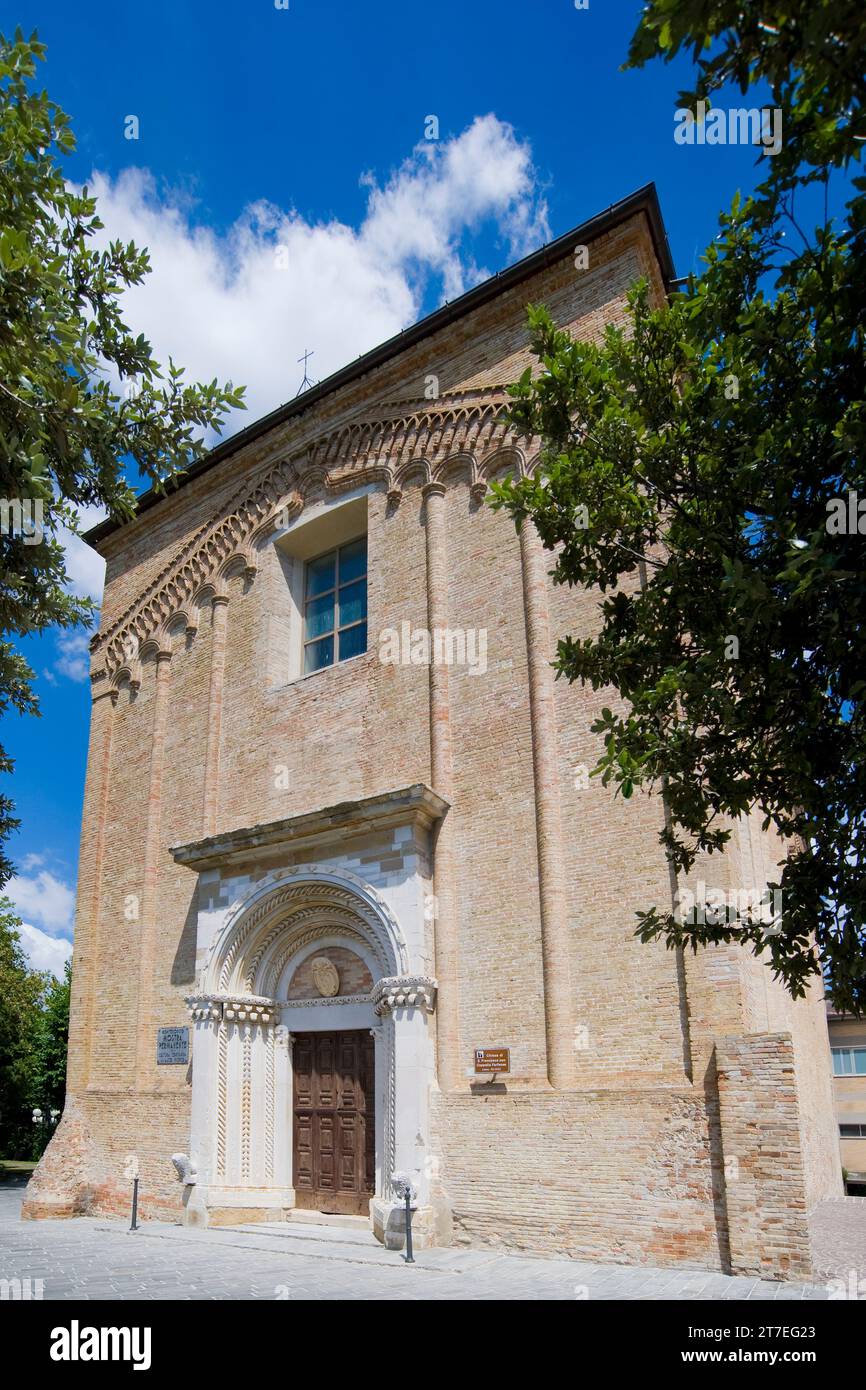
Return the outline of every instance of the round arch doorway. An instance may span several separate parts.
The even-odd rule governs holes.
[[[278,1219],[293,1208],[368,1214],[377,1233],[387,1224],[395,1204],[393,1180],[398,1170],[418,1171],[417,1136],[426,1132],[429,1088],[434,1062],[428,1019],[435,1002],[435,981],[409,973],[406,947],[397,923],[375,890],[351,872],[306,865],[267,876],[227,917],[207,953],[199,992],[187,1000],[194,1021],[191,1156],[198,1173],[186,1200],[186,1220],[214,1224]]]

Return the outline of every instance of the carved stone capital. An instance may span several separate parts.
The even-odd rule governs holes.
[[[437,988],[436,979],[414,975],[381,978],[374,987],[371,997],[376,1015],[381,1017],[398,1008],[419,1008],[429,1013],[434,1011]]]
[[[472,500],[478,503],[483,502],[488,490],[488,485],[487,481],[482,479],[474,482],[470,485],[470,496]]]
[[[258,996],[230,995],[211,995],[203,994],[186,997],[185,1002],[193,1021],[232,1022],[269,1026],[277,1022],[278,1012],[277,1000]]]
[[[199,996],[185,997],[185,1002],[191,1018],[194,1022],[210,1021],[217,1022],[222,1019],[222,1005],[209,996]]]

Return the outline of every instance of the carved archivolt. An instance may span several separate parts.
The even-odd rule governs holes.
[[[338,936],[341,942],[350,943],[354,946],[370,950],[382,971],[387,969],[382,952],[370,933],[357,928],[362,924],[347,911],[337,922],[335,914],[314,928],[296,935],[294,930],[296,919],[280,926],[280,934],[285,937],[279,954],[274,956],[263,978],[263,984],[276,994],[278,983],[291,959],[296,956],[310,944],[325,937]],[[284,932],[284,925],[294,929]]]
[[[443,480],[459,469],[468,472],[474,498],[483,496],[487,479],[504,466],[524,474],[524,458],[504,414],[509,399],[503,387],[447,394],[431,402],[405,402],[379,408],[306,443],[296,442],[279,461],[266,460],[254,485],[249,477],[228,500],[218,516],[197,530],[143,593],[90,645],[115,685],[125,677],[135,686],[140,680],[140,660],[145,644],[152,640],[160,652],[168,649],[170,631],[180,623],[190,635],[196,631],[200,604],[225,595],[228,577],[239,571],[250,581],[257,571],[257,551],[283,520],[298,515],[311,491],[322,489],[332,494],[380,481],[395,504],[407,483],[416,474],[424,482]]]
[[[265,1001],[273,999],[277,985],[290,959],[307,945],[325,936],[338,937],[369,952],[382,976],[400,975],[406,971],[406,949],[402,934],[389,908],[371,886],[346,870],[320,870],[310,864],[267,876],[229,918],[211,948],[202,974],[201,995],[223,997],[236,994]]]

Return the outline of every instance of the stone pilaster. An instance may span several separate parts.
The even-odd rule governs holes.
[[[88,1084],[90,1070],[90,1055],[96,1022],[99,979],[100,910],[114,721],[113,715],[119,693],[114,688],[94,687],[87,772],[83,813],[74,946],[74,965],[70,1014],[67,1090],[71,1095]]]
[[[437,981],[425,976],[407,975],[379,979],[371,994],[374,1012],[381,1023],[371,1030],[376,1041],[377,1076],[384,1085],[377,1102],[383,1110],[382,1169],[370,1210],[374,1235],[390,1249],[402,1249],[405,1242],[404,1183],[410,1184],[413,1200],[413,1233],[418,1248],[451,1243],[452,1213],[440,1183],[438,1158],[430,1151],[430,1083],[433,1057],[428,1022],[437,1006]]]
[[[225,664],[228,596],[217,594],[212,601],[212,632],[211,665],[205,771],[202,816],[202,834],[207,837],[216,831],[219,808],[219,786],[224,672]]]
[[[139,960],[138,1016],[137,1031],[137,1080],[139,1087],[146,1087],[150,1082],[155,1063],[152,1007],[158,910],[157,903],[162,812],[162,792],[166,730],[169,702],[171,652],[159,651],[156,657],[156,663],[146,835],[145,843]]]
[[[558,742],[548,605],[546,564],[541,541],[533,523],[527,518],[520,529],[520,537],[527,651],[536,823],[548,1080],[555,1089],[567,1088],[573,1081],[574,1030],[570,975],[569,929],[566,906],[558,761]]]
[[[436,973],[439,985],[437,1040],[438,1079],[442,1090],[453,1090],[461,1084],[460,1063],[458,929],[455,875],[454,827],[452,810],[439,825],[435,834],[434,881],[436,908],[434,919]],[[434,631],[448,627],[448,563],[445,486],[432,481],[424,487],[428,614],[428,625],[432,640]],[[429,689],[431,776],[433,790],[453,806],[453,772],[448,665],[431,660],[429,668]]]

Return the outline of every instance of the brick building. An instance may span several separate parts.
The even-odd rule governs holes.
[[[844,1169],[846,1191],[851,1195],[866,1196],[866,1020],[836,1012],[828,1002],[827,1015],[833,1070],[833,1085],[836,1117],[839,1128],[841,1161]]]
[[[592,632],[598,596],[552,587],[537,534],[485,505],[489,479],[534,464],[504,420],[505,388],[530,363],[524,305],[545,301],[559,322],[590,338],[624,317],[625,290],[641,274],[661,301],[673,272],[654,189],[649,186],[454,302],[219,446],[168,497],[145,496],[131,524],[102,524],[90,537],[108,562],[101,630],[92,645],[93,706],[76,926],[67,1111],[28,1191],[25,1215],[127,1210],[126,1155],[141,1162],[143,1212],[211,1223],[280,1219],[296,1208],[364,1214],[388,1244],[401,1241],[401,1182],[412,1181],[420,1241],[476,1241],[601,1258],[687,1264],[782,1276],[808,1273],[807,1211],[817,1199],[842,1191],[821,990],[795,1007],[753,956],[734,946],[683,957],[633,938],[636,910],[672,899],[669,872],[658,842],[664,807],[649,795],[623,802],[584,775],[599,751],[588,729],[605,700],[552,678],[556,636]],[[726,891],[768,882],[778,858],[769,839],[744,821],[726,854],[698,871]]]

